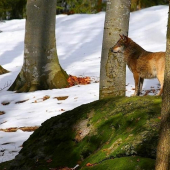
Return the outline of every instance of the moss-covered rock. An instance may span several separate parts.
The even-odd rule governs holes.
[[[24,144],[22,149],[19,154],[10,164],[7,170],[47,170],[50,168],[69,167],[73,167],[78,164],[80,164],[79,169],[86,170],[86,169],[99,170],[141,170],[150,170],[154,169],[154,165],[156,153],[156,148],[160,123],[161,101],[161,97],[146,96],[148,97],[120,97],[104,100],[96,101],[92,103],[81,106],[50,119],[43,123],[41,127],[34,132]]]
[[[110,159],[103,161],[99,164],[93,166],[87,167],[87,166],[82,167],[82,170],[154,170],[154,168],[155,160],[150,158],[145,158],[137,156],[132,156],[128,157],[125,157]]]

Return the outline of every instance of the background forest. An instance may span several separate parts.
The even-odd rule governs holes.
[[[101,11],[105,11],[106,5],[106,1],[108,0],[57,0],[56,13],[59,14],[66,14],[83,13],[87,13],[91,14],[92,13],[96,13]],[[20,19],[24,18],[26,14],[25,15],[26,9],[26,4],[27,0],[1,0],[0,3],[0,20]],[[163,5],[168,4],[168,0],[132,0],[131,3],[131,11],[135,11],[144,8],[157,5]]]

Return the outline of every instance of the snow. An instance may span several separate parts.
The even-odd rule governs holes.
[[[99,83],[94,83],[99,80],[101,51],[102,45],[103,32],[105,13],[102,12],[97,14],[90,14],[60,15],[56,16],[56,28],[57,50],[61,66],[69,74],[77,76],[90,76],[94,81],[88,85],[79,85],[69,88],[49,90],[26,93],[15,93],[7,90],[7,88],[0,91],[0,110],[6,113],[0,116],[0,129],[4,129],[14,127],[25,127],[40,126],[42,122],[54,116],[61,114],[65,111],[72,109],[83,104],[98,100],[99,96]],[[149,51],[165,51],[166,47],[166,37],[168,6],[156,6],[131,13],[130,20],[129,37],[131,38],[145,49]],[[13,82],[21,69],[23,62],[24,51],[25,19],[20,20],[15,20],[0,22],[0,30],[3,31],[0,35],[0,65],[11,72],[0,76],[0,88],[7,86]],[[14,158],[22,147],[22,143],[29,138],[29,136],[34,132],[24,132],[20,129],[15,132],[6,132],[0,131],[0,162],[8,161]],[[132,74],[127,67],[126,93],[127,97],[134,93],[134,82]],[[145,80],[143,89],[148,91],[152,87],[156,89],[159,88],[159,83],[157,79]],[[59,100],[54,97],[67,96],[69,97],[65,100]],[[43,101],[43,97],[47,95],[51,98],[47,100]],[[24,100],[28,101],[21,103],[16,103]],[[2,105],[1,103],[10,103],[7,105]],[[155,95],[154,93],[150,93],[150,95]]]

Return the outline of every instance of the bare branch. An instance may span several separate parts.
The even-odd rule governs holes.
[[[0,88],[0,91],[4,90],[6,88],[11,86],[11,80],[10,82],[6,81],[8,82],[4,84],[4,87]]]

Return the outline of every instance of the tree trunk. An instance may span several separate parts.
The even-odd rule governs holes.
[[[131,1],[129,0],[118,0],[120,1],[112,0],[108,0],[107,3],[105,22],[104,28],[104,32],[102,50],[101,62],[100,75],[100,99],[117,96],[125,96],[125,91],[126,79],[125,81],[126,73],[126,68],[125,63],[123,58],[123,54],[114,54],[109,51],[110,48],[117,42],[119,38],[119,34],[122,34],[127,35],[128,33],[129,22],[130,10]]]
[[[15,81],[9,90],[13,90],[19,92],[26,92],[31,91],[42,90],[67,87],[68,83],[66,82],[68,77],[66,72],[62,69],[59,63],[56,49],[55,30],[55,26],[56,0],[49,0],[51,1],[43,0],[35,0],[37,1],[28,0],[27,2],[26,13],[27,17],[26,22],[25,45],[24,54],[24,63],[22,69],[20,73],[17,77]]]
[[[9,72],[9,71],[5,69],[1,66],[0,67],[0,75],[4,74]]]
[[[164,82],[164,86],[162,102],[161,117],[161,121],[160,134],[158,143],[157,150],[156,167],[155,170],[169,170],[170,168],[170,14],[169,12],[168,24],[167,33],[166,54],[165,71]],[[169,11],[170,9],[170,3],[169,5]]]
[[[97,3],[97,12],[101,12],[102,10],[102,0],[98,0]]]

